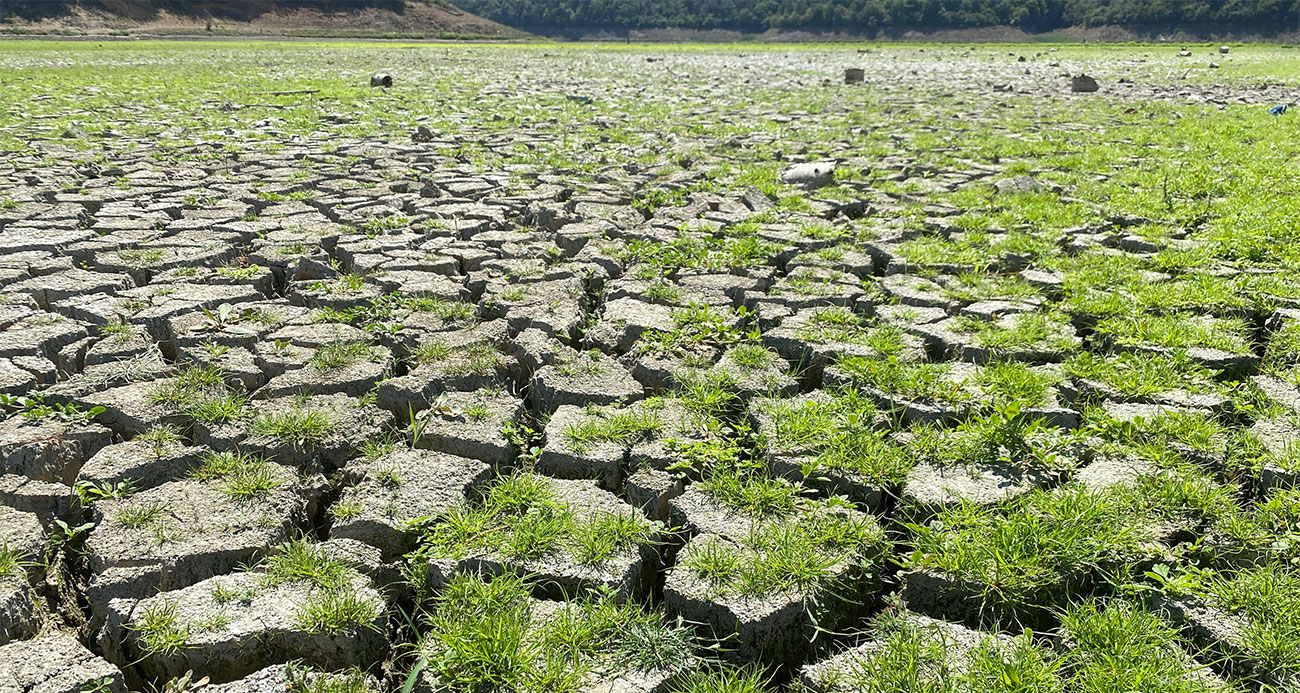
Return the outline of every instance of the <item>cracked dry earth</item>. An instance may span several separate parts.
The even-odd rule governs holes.
[[[1300,683],[1300,493],[1300,270],[1295,126],[1263,107],[1287,99],[1288,53],[1260,47],[1182,58],[1161,48],[775,48],[15,43],[0,49],[0,405],[0,691],[52,693],[148,691],[572,691],[684,693],[782,691],[1279,691]],[[1102,84],[1098,94],[1070,94],[1070,76],[1086,70]],[[365,86],[377,70],[395,76],[391,90]],[[841,84],[849,66],[866,68],[865,84]]]

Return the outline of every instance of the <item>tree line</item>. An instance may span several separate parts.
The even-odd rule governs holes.
[[[1072,26],[1185,24],[1264,25],[1282,29],[1300,29],[1300,0],[459,0],[455,3],[464,10],[522,29],[628,30],[657,28],[720,29],[759,33],[770,29],[856,32],[895,28],[969,28],[989,26],[1013,26],[1029,31],[1044,31]]]

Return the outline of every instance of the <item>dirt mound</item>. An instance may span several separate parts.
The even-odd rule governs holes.
[[[308,4],[297,0],[236,0],[184,2],[154,0],[18,0],[0,19],[0,33],[50,35],[247,35],[424,38],[481,38],[506,39],[523,37],[521,32],[466,12],[442,0],[324,0]]]

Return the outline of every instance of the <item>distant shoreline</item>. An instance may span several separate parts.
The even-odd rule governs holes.
[[[613,43],[908,43],[1001,44],[1064,43],[1300,43],[1300,29],[1283,32],[1268,32],[1247,28],[1148,27],[1105,26],[1088,28],[1076,27],[1034,34],[1006,26],[965,29],[892,29],[860,33],[838,32],[775,31],[753,34],[727,30],[660,29],[583,31],[525,27],[512,35],[463,34],[455,32],[406,32],[398,31],[305,29],[284,31],[257,31],[245,26],[226,28],[211,32],[180,28],[141,27],[85,31],[64,27],[0,24],[0,40],[284,40],[301,41],[324,40],[399,41],[441,43],[524,43],[547,42],[574,43],[592,42]]]
[[[1279,32],[1276,27],[1238,26],[1155,25],[1130,27],[1115,25],[1093,27],[1072,27],[1034,33],[1010,26],[997,26],[961,29],[933,28],[891,28],[860,32],[841,32],[793,30],[770,30],[756,35],[727,30],[698,30],[681,28],[583,31],[542,27],[517,27],[522,31],[545,38],[562,41],[699,42],[745,42],[768,43],[832,42],[949,43],[1097,43],[1229,42],[1300,43],[1300,26]]]

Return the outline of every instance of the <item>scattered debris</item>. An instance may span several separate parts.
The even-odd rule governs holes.
[[[274,91],[253,92],[254,94],[263,95],[278,96],[295,95],[314,94],[319,92],[319,89],[302,89],[298,90]],[[382,86],[391,86],[391,78],[389,78],[389,83]],[[374,79],[372,76],[372,86],[374,86]]]

